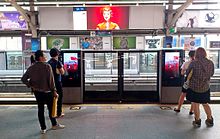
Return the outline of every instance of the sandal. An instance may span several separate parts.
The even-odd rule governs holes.
[[[178,113],[181,111],[176,108],[174,108],[174,111]]]

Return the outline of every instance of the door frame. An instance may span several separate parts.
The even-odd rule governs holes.
[[[83,97],[84,103],[88,103],[93,102],[97,103],[108,102],[108,103],[111,102],[115,103],[116,102],[141,102],[159,102],[159,54],[160,54],[158,50],[151,50],[153,51],[146,50],[142,50],[138,51],[138,50],[133,51],[129,50],[130,51],[122,50],[124,51],[119,50],[115,51],[116,50],[110,51],[95,51],[83,50],[82,53],[82,66],[83,72],[82,76],[83,84]],[[124,91],[124,63],[123,59],[124,53],[145,53],[148,52],[157,52],[157,79],[156,84],[157,88],[156,91]],[[118,86],[116,91],[86,91],[85,88],[85,53],[116,53],[118,57],[118,64],[117,68],[118,72],[117,85]],[[127,95],[130,94],[137,95],[137,93],[141,94],[145,94],[145,97],[138,97],[141,99],[131,99],[127,98]]]

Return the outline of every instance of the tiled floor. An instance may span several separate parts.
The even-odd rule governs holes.
[[[174,106],[166,106],[161,109],[161,105],[139,104],[126,105],[124,104],[119,105],[114,104],[104,105],[82,105],[80,110],[69,109],[72,107],[67,105],[64,107],[65,117],[58,119],[59,122],[66,125],[66,128],[61,130],[50,130],[44,135],[40,134],[39,130],[39,126],[37,118],[37,109],[36,105],[20,106],[12,106],[0,105],[0,139],[220,139],[220,104],[211,105],[215,121],[215,125],[209,129],[204,122],[206,118],[203,108],[201,112],[202,124],[201,128],[194,128],[192,125],[193,116],[188,115],[189,105],[185,105],[180,113],[176,114],[173,110]],[[49,130],[51,125],[47,116],[47,125]]]

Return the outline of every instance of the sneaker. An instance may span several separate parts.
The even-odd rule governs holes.
[[[45,134],[47,130],[45,129],[40,131],[41,134]]]
[[[213,126],[214,124],[213,120],[214,121],[213,117],[212,116],[211,119],[208,119],[208,117],[205,121],[206,125],[209,127]]]
[[[193,124],[194,127],[200,127],[201,125],[201,119],[197,120],[194,120],[192,124]]]
[[[54,126],[52,126],[52,130],[63,129],[65,128],[65,125],[58,124]]]
[[[56,117],[56,118],[60,118],[64,117],[65,114],[63,112],[62,114]]]
[[[189,115],[193,115],[195,113],[191,111],[190,110]]]

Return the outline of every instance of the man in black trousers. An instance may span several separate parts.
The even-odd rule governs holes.
[[[58,59],[59,54],[59,50],[56,48],[52,48],[50,51],[50,53],[51,59],[47,62],[51,65],[54,77],[55,84],[57,91],[57,92],[59,96],[57,103],[57,118],[65,116],[64,115],[64,113],[62,113],[62,106],[63,92],[62,88],[61,75],[65,74],[64,73],[63,65],[62,64]]]
[[[47,130],[46,131],[46,126],[44,114],[44,106],[46,103],[49,113],[49,117],[52,124],[52,130],[61,129],[65,128],[65,126],[57,123],[56,119],[52,117],[52,113],[53,97],[58,97],[54,81],[53,73],[52,69],[50,65],[46,63],[46,58],[44,53],[40,50],[39,50],[35,52],[35,58],[36,62],[28,68],[26,72],[24,74],[21,79],[23,83],[32,88],[38,105],[38,118],[40,125],[42,134],[45,134]]]

